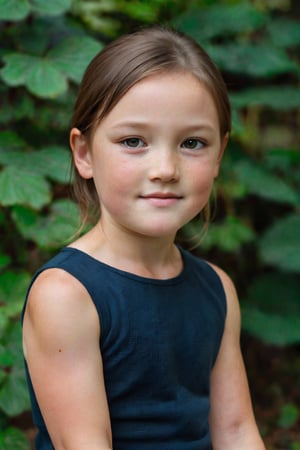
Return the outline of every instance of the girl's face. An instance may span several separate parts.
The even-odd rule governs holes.
[[[174,73],[153,75],[137,83],[125,94],[111,111],[101,122],[96,129],[90,145],[77,129],[71,131],[71,145],[73,149],[75,162],[80,174],[85,178],[93,177],[100,201],[101,209],[101,221],[103,226],[112,226],[127,233],[151,237],[174,236],[178,230],[200,212],[208,201],[214,179],[218,174],[220,161],[227,142],[227,137],[221,140],[219,122],[216,108],[209,92],[194,76],[188,73]]]

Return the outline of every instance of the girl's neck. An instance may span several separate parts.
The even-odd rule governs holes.
[[[93,257],[111,266],[144,277],[158,279],[166,279],[176,277],[182,270],[182,259],[179,251],[174,242],[174,236],[170,237],[159,237],[159,238],[135,235],[117,230],[104,230],[100,221],[96,226],[85,235],[71,245],[89,254]]]

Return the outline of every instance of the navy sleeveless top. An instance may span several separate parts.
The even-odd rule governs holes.
[[[101,326],[100,347],[103,361],[104,377],[111,420],[114,450],[212,450],[208,419],[210,404],[210,374],[218,353],[223,333],[226,314],[226,300],[223,286],[216,272],[204,261],[181,249],[183,261],[183,270],[178,276],[167,280],[145,278],[111,267],[76,249],[66,247],[35,274],[32,283],[43,270],[50,268],[61,268],[76,277],[87,290],[97,310]],[[34,421],[38,429],[36,440],[36,450],[54,450],[39,408],[26,364],[25,363]]]

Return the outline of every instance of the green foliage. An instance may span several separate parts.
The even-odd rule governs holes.
[[[285,271],[300,273],[300,243],[299,239],[300,221],[300,214],[295,213],[285,217],[277,222],[269,228],[263,236],[260,242],[260,248],[261,258],[265,263],[276,266]]]
[[[12,450],[10,449],[19,450],[30,450],[30,444],[27,439],[21,431],[17,429],[12,427],[9,427],[4,430],[0,432],[0,446],[1,450]]]
[[[74,203],[66,199],[59,200],[55,200],[50,206],[49,215],[43,216],[30,209],[23,207],[14,207],[12,211],[12,216],[19,232],[27,239],[34,241],[41,248],[57,248],[63,242],[69,241],[79,227],[79,213],[78,209]]]
[[[286,180],[264,167],[249,160],[243,159],[236,164],[234,169],[237,179],[244,187],[247,193],[255,195],[264,199],[268,200],[293,206],[297,206],[300,202],[300,196],[296,189],[291,184],[289,180]]]
[[[247,297],[242,305],[243,323],[244,329],[270,344],[283,345],[291,345],[299,342],[300,338],[300,304],[299,300],[300,284],[299,280],[291,274],[279,273],[268,273],[257,277],[248,288]]]
[[[8,327],[9,329],[5,337],[3,344],[0,349],[1,384],[0,395],[0,409],[5,412],[9,416],[14,416],[19,414],[29,407],[27,388],[24,377],[23,368],[24,370],[21,345],[21,328],[19,323],[15,323],[12,327]]]
[[[60,247],[70,240],[79,227],[78,208],[69,197],[70,157],[67,147],[69,121],[79,81],[88,62],[112,38],[145,24],[164,23],[172,24],[196,38],[207,50],[222,70],[229,87],[233,110],[233,132],[217,184],[217,208],[214,220],[197,250],[201,255],[222,265],[234,275],[241,297],[244,330],[267,343],[283,346],[300,343],[300,208],[300,173],[299,128],[299,56],[300,30],[292,9],[285,0],[274,2],[266,0],[262,2],[219,0],[136,0],[129,2],[122,0],[0,0],[1,69],[0,74],[0,228],[2,239],[0,243],[0,449],[29,450],[29,445],[24,435],[10,425],[10,419],[30,408],[24,376],[19,319],[26,290],[33,272]],[[293,425],[300,412],[288,404],[282,410],[277,425],[288,428]],[[200,225],[196,221],[184,228],[183,239],[187,246],[192,246]]]
[[[0,28],[2,47],[0,52],[2,67],[0,72],[1,84],[0,124],[2,128],[0,135],[0,226],[2,238],[0,249],[0,449],[30,449],[27,438],[22,432],[10,426],[9,418],[15,417],[30,408],[22,354],[20,316],[25,296],[33,271],[41,263],[43,251],[49,257],[52,251],[70,240],[79,227],[79,215],[77,206],[69,199],[70,165],[70,155],[66,145],[71,106],[74,100],[74,92],[89,61],[104,45],[85,31],[80,24],[70,17],[67,12],[71,6],[70,0],[56,0],[50,3],[44,0],[2,1],[0,3]]]
[[[278,419],[278,426],[282,428],[290,428],[296,424],[298,420],[299,416],[299,408],[295,405],[292,403],[287,403],[282,407],[281,411],[280,416]]]
[[[289,428],[293,426],[297,421],[299,417],[299,408],[295,405],[291,403],[286,403],[282,408],[280,416],[278,420],[278,426],[284,428]]]
[[[300,100],[298,83],[300,68],[298,54],[300,39],[299,24],[294,19],[292,14],[278,15],[271,8],[266,10],[247,1],[243,2],[217,2],[187,11],[173,21],[179,28],[196,38],[206,49],[222,70],[229,85],[233,111],[233,135],[224,159],[218,186],[218,202],[221,207],[201,244],[201,252],[208,251],[208,258],[213,257],[218,249],[218,259],[226,264],[230,253],[233,275],[242,270],[240,283],[236,280],[242,296],[243,326],[245,330],[267,343],[278,345],[289,345],[300,343],[300,285],[298,281],[300,269],[300,179],[299,122],[298,109]],[[185,236],[196,236],[195,229],[198,225],[194,223],[185,230]]]
[[[91,58],[101,49],[101,45],[92,38],[85,36],[73,36],[65,39],[47,53],[40,56],[34,56],[22,53],[10,53],[3,56],[5,65],[1,72],[2,79],[8,86],[15,87],[25,85],[29,92],[38,97],[45,98],[50,98],[58,96],[62,94],[67,90],[68,84],[68,79],[79,83],[84,69]]]
[[[46,15],[54,16],[59,15],[67,11],[71,4],[71,0],[52,0],[51,2],[47,2],[44,0],[0,0],[0,19],[10,21],[17,21],[26,19],[30,13]]]
[[[30,278],[29,274],[9,271],[1,274],[0,281],[1,316],[0,323],[0,417],[11,417],[16,416],[25,411],[30,407],[26,382],[24,375],[24,364],[21,345],[22,339],[20,322],[15,320],[19,315],[24,301],[24,297]],[[22,432],[12,427],[0,427],[0,448],[10,450],[11,448],[23,450],[29,450],[30,447],[28,441]]]

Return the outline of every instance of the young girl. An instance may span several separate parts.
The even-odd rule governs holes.
[[[42,450],[260,450],[264,449],[253,415],[246,377],[239,346],[240,318],[238,302],[233,284],[222,270],[191,254],[174,244],[177,231],[206,207],[230,133],[230,108],[224,83],[218,70],[204,51],[192,39],[173,31],[155,27],[121,37],[94,58],[84,76],[75,109],[70,137],[75,173],[75,188],[84,218],[92,211],[96,220],[93,228],[58,254],[35,275],[27,297],[23,321],[25,359],[34,418],[37,427],[36,450]]]

